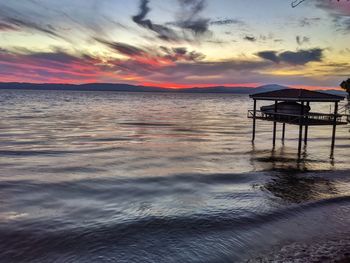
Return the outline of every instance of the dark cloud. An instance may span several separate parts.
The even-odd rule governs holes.
[[[234,24],[238,25],[242,25],[246,24],[242,21],[237,19],[222,19],[218,20],[210,21],[210,25],[219,25],[217,26],[225,25],[229,25]]]
[[[262,41],[274,40],[274,34],[270,33],[266,35],[260,34],[258,38],[258,39]]]
[[[190,31],[197,36],[205,34],[210,33],[209,29],[209,25],[210,19],[201,17],[201,12],[205,9],[206,5],[206,0],[178,0],[181,9],[178,15],[178,20],[175,22],[173,24],[183,29]]]
[[[199,15],[199,13],[203,11],[205,9],[206,5],[207,4],[205,0],[178,0],[184,12],[183,16],[187,16],[188,19],[191,19]]]
[[[318,17],[314,17],[312,18],[303,18],[299,20],[299,26],[304,27],[311,26],[316,24],[320,22],[321,20],[322,19]]]
[[[159,48],[155,47],[142,47],[144,48],[134,46],[129,44],[118,42],[108,41],[103,39],[95,38],[96,41],[121,54],[127,56],[129,60],[129,65],[131,60],[139,61],[138,63],[151,65],[167,64],[171,64],[175,62],[181,61],[192,62],[201,60],[205,58],[205,55],[199,52],[195,51],[190,51],[185,47],[171,47],[160,46]]]
[[[258,56],[266,60],[268,60],[272,61],[276,63],[279,63],[280,61],[279,56],[278,56],[276,51],[260,51],[262,52],[258,52],[257,55]]]
[[[188,20],[177,22],[176,25],[183,29],[192,31],[195,35],[202,35],[210,31],[208,28],[209,19],[197,19],[195,20]]]
[[[350,30],[350,17],[342,16],[335,16],[337,15],[331,17],[333,18],[332,20],[334,27],[336,31],[339,31],[343,33],[348,34]]]
[[[142,49],[125,43],[118,42],[114,42],[103,40],[104,39],[95,38],[96,41],[105,45],[123,55],[130,56],[140,56],[144,54],[146,52]]]
[[[176,63],[175,66],[163,68],[159,71],[154,73],[149,77],[153,77],[160,81],[169,82],[174,82],[175,79],[179,83],[193,83],[198,84],[198,82],[203,83],[213,83],[214,80],[216,84],[225,83],[233,83],[248,82],[261,81],[262,75],[258,73],[261,70],[271,67],[272,62],[262,61],[236,60],[229,60],[225,61],[216,61],[212,62],[200,61],[192,63]]]
[[[313,48],[315,49],[303,50],[299,50],[295,52],[291,51],[287,51],[279,53],[275,51],[266,51],[258,52],[257,55],[258,56],[266,60],[269,60],[274,62],[275,63],[285,63],[293,65],[304,65],[310,62],[318,62],[322,61],[323,55],[323,49],[317,48]]]
[[[136,15],[132,17],[132,19],[135,23],[156,33],[160,39],[166,40],[169,41],[178,41],[179,39],[175,31],[163,25],[153,23],[150,19],[147,19],[147,16],[150,11],[150,9],[148,5],[149,4],[149,0],[141,0],[139,8],[139,13]]]
[[[283,52],[279,54],[281,61],[291,64],[298,65],[302,65],[306,64],[310,62],[318,62],[322,61],[323,55],[323,49],[317,48],[313,48],[315,49],[304,50],[300,50],[295,52],[289,51]]]
[[[49,25],[43,26],[36,23],[15,18],[8,17],[3,19],[9,26],[16,27],[25,28],[41,32],[42,33],[55,37],[62,38],[62,36],[56,32],[55,28],[53,26]]]
[[[252,36],[250,36],[246,35],[243,39],[247,41],[254,42],[256,42],[257,41],[256,37]]]
[[[210,39],[212,40],[207,40],[206,43],[208,43],[218,45],[222,45],[227,43],[227,41],[215,39]]]
[[[5,23],[0,21],[0,31],[14,31],[18,30],[18,28],[10,24]]]
[[[206,34],[210,34],[209,25],[210,19],[201,17],[200,13],[203,11],[206,6],[206,0],[178,0],[180,6],[180,10],[175,21],[166,23],[165,25],[157,24],[147,18],[147,16],[151,10],[149,6],[149,0],[140,0],[139,10],[138,14],[132,17],[132,19],[135,23],[156,33],[159,38],[163,40],[177,42],[184,41],[191,41],[192,37],[189,37],[188,32],[191,32],[195,38]],[[183,30],[181,35],[181,32],[177,32],[170,27],[176,27]]]
[[[54,62],[67,63],[72,63],[75,61],[77,61],[77,57],[69,54],[63,51],[58,49],[58,50],[51,52],[40,52],[30,53],[24,54],[28,57],[35,60],[45,60]]]
[[[173,48],[169,48],[162,46],[160,48],[165,54],[165,56],[164,57],[169,59],[173,61],[188,61],[190,62],[203,60],[205,57],[205,55],[199,52],[193,51],[188,51],[187,48],[183,47]]]
[[[303,37],[298,35],[297,37],[296,35],[296,41],[298,45],[302,45],[310,42],[310,38],[309,37],[303,36]]]

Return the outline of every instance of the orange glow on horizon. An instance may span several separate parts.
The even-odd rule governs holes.
[[[204,88],[219,87],[217,86],[229,88],[234,87],[245,87],[254,88],[263,84],[259,83],[237,83],[217,84],[204,84],[198,83],[194,84],[190,84],[170,83],[165,83],[145,82],[141,82],[143,83],[139,83],[139,85],[150,87],[156,87],[174,89],[198,88]]]

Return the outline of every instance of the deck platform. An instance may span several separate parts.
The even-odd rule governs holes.
[[[321,126],[328,125],[334,125],[334,114],[313,113],[311,112],[304,115],[288,114],[272,112],[267,113],[262,111],[255,111],[255,119],[270,121],[274,122],[290,124],[295,125]],[[347,115],[336,115],[336,125],[347,125]],[[247,117],[253,119],[254,117],[254,110],[249,110]]]

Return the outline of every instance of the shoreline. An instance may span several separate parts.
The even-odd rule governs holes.
[[[343,237],[332,237],[325,239],[316,241],[312,240],[313,243],[301,242],[294,242],[275,249],[271,252],[266,254],[262,254],[244,262],[248,263],[283,262],[324,262],[341,263],[350,262],[350,236]]]

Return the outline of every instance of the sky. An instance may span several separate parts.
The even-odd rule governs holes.
[[[117,83],[175,88],[221,86],[246,86],[250,87],[273,83],[303,88],[337,88],[340,82],[350,76],[350,1],[342,0],[305,0],[293,9],[291,5],[293,0],[93,0],[18,0],[14,1],[0,0],[0,82],[65,83],[81,84],[94,82]]]

